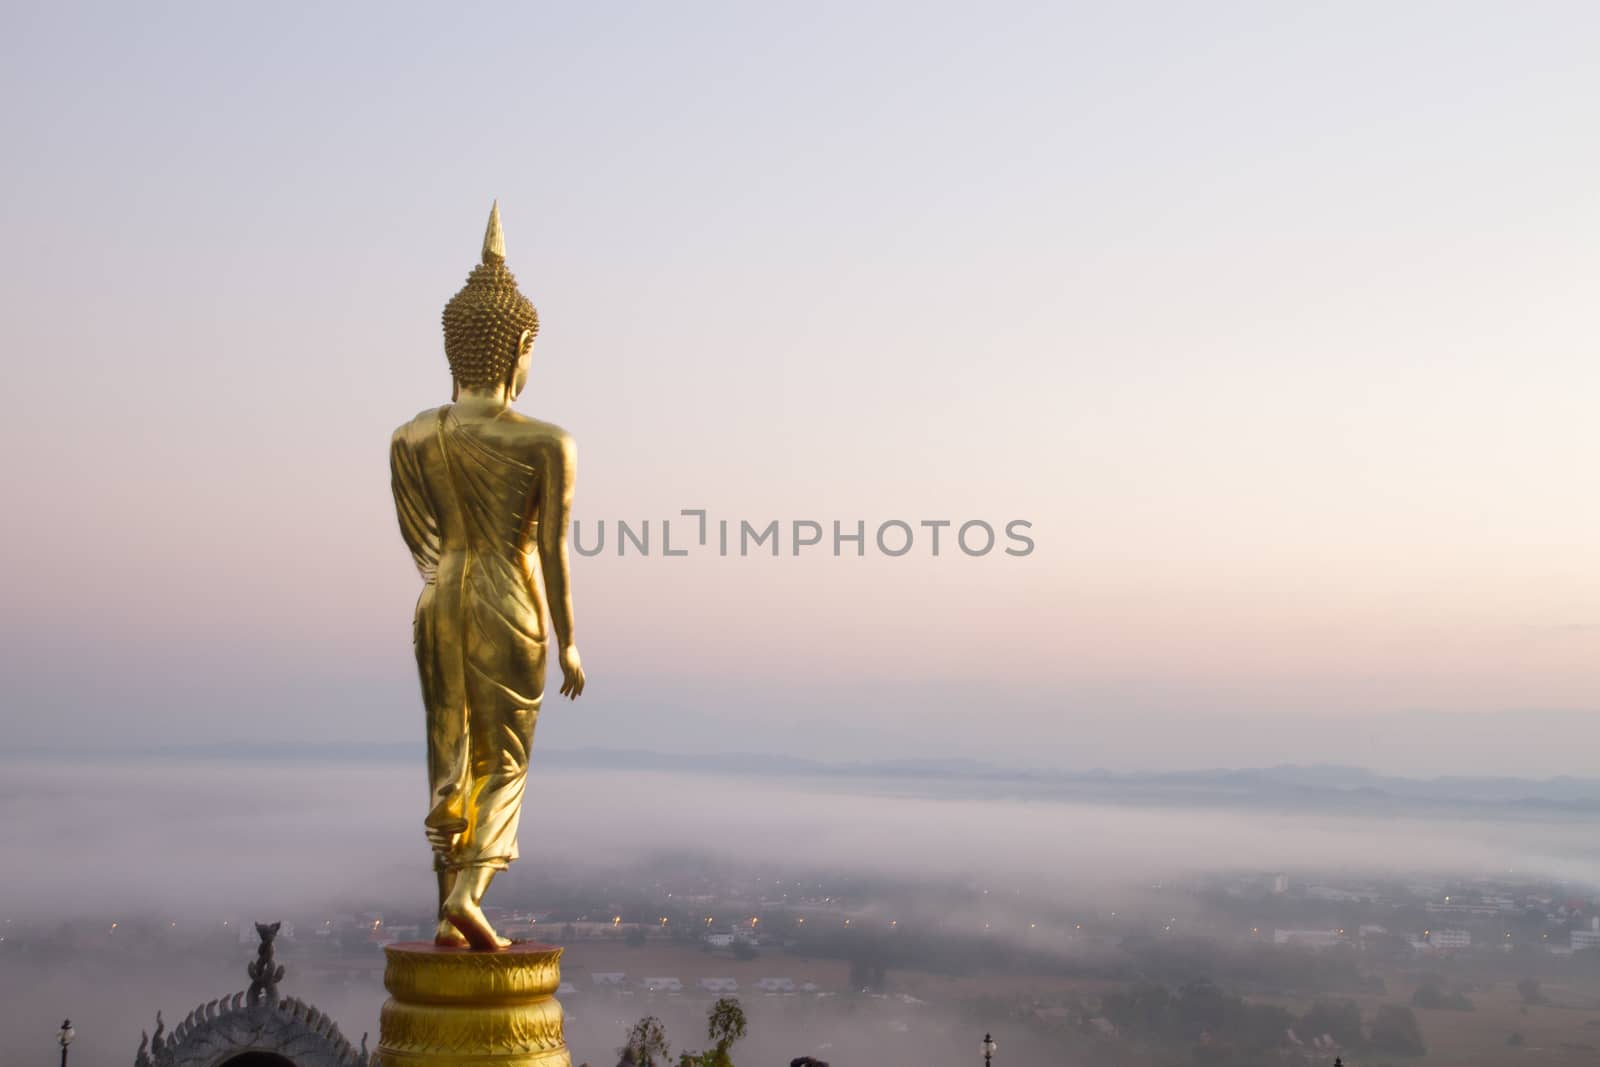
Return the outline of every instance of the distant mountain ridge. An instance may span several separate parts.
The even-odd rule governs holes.
[[[1404,809],[1461,814],[1592,814],[1600,811],[1600,778],[1445,776],[1430,779],[1380,775],[1362,768],[1322,764],[1183,771],[1131,771],[1012,768],[966,757],[831,762],[773,753],[682,753],[589,747],[541,750],[538,765],[555,768],[796,777],[904,788],[936,784],[942,792],[976,797],[1052,799],[1140,804],[1269,805],[1294,809],[1318,808],[1367,813]],[[163,745],[140,752],[144,757],[250,762],[393,764],[421,760],[421,744],[399,743],[279,744],[275,743]]]

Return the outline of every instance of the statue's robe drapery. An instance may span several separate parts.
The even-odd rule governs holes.
[[[441,870],[485,865],[501,870],[518,855],[516,838],[529,753],[543,690],[546,645],[542,588],[535,544],[537,473],[533,467],[492,449],[447,406],[419,416],[395,433],[391,448],[392,485],[401,532],[426,583],[415,609],[414,642],[426,712],[431,806],[424,825]]]

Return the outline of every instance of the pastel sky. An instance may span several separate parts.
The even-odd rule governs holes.
[[[438,313],[475,261],[490,200],[501,203],[510,263],[544,319],[523,409],[567,427],[580,443],[579,519],[660,520],[699,506],[717,519],[1031,521],[1032,555],[617,558],[576,559],[579,637],[591,684],[579,706],[547,704],[539,745],[798,753],[837,760],[959,754],[1011,763],[1138,767],[1337,761],[1414,772],[1584,772],[1600,735],[1600,498],[1592,488],[1600,400],[1600,8],[1586,4],[822,5],[8,5],[0,20],[0,285],[6,378],[0,714],[15,745],[123,747],[230,741],[399,742],[421,737],[408,630],[417,581],[395,529],[385,462],[390,429],[449,396]]]

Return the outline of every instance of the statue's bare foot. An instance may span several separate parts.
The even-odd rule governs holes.
[[[445,908],[445,918],[473,949],[484,951],[493,951],[506,948],[511,944],[510,940],[499,936],[492,927],[480,907],[464,894],[453,893]]]
[[[434,940],[435,945],[443,947],[464,947],[468,945],[468,941],[448,919],[441,919],[437,925]]]

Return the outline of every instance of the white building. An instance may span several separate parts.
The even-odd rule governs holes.
[[[1576,930],[1571,933],[1571,947],[1574,952],[1592,949],[1600,949],[1600,931],[1592,930]]]
[[[652,993],[658,992],[675,993],[681,993],[683,988],[681,981],[675,977],[645,977],[641,983],[645,991]]]
[[[755,987],[758,991],[771,994],[778,993],[792,993],[796,991],[796,985],[791,978],[766,977],[758,980]]]
[[[618,988],[623,986],[626,981],[626,974],[622,972],[595,972],[591,977],[593,984],[598,987]]]
[[[1472,945],[1471,933],[1464,929],[1440,929],[1431,931],[1428,937],[1429,944],[1436,949],[1463,949],[1468,948]]]
[[[1424,906],[1425,911],[1431,914],[1476,917],[1493,917],[1501,913],[1501,909],[1497,903],[1489,902],[1473,902],[1451,901],[1447,899],[1445,902],[1427,902]]]
[[[1319,949],[1331,947],[1341,943],[1345,940],[1343,932],[1339,930],[1295,929],[1273,929],[1273,944]]]
[[[739,987],[737,980],[731,977],[711,977],[699,979],[699,989],[708,992],[718,994],[728,994],[737,993]]]

